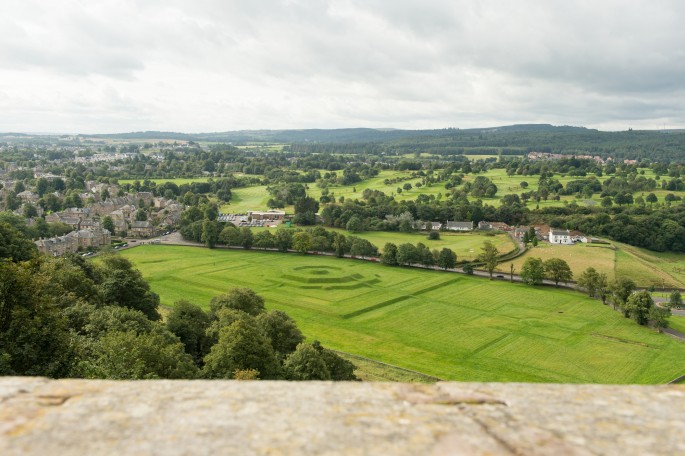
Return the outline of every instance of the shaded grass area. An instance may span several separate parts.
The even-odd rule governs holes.
[[[320,340],[327,347],[449,380],[591,383],[665,383],[685,372],[685,344],[634,323],[609,308],[576,292],[486,280],[452,273],[385,266],[366,262],[325,257],[250,251],[220,250],[173,246],[143,246],[120,253],[133,261],[167,306],[183,298],[207,308],[212,297],[236,286],[248,286],[264,297],[268,308],[283,310],[293,317],[308,338]],[[364,277],[346,288],[333,290],[301,288],[302,283],[283,276],[342,278],[357,275]]]
[[[362,357],[341,352],[337,352],[338,355],[354,364],[356,368],[354,372],[357,377],[363,381],[380,382],[424,383],[431,384],[441,380],[440,379],[419,373],[400,368]]]

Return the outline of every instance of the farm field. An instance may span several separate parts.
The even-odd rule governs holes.
[[[457,254],[457,261],[473,261],[481,252],[484,241],[490,241],[496,246],[502,255],[515,249],[516,245],[509,235],[502,232],[497,232],[493,235],[488,235],[478,231],[463,233],[440,232],[440,240],[428,240],[426,232],[405,233],[401,232],[369,231],[357,233],[352,233],[344,229],[325,227],[327,231],[339,232],[346,236],[355,236],[367,240],[376,246],[382,252],[385,244],[389,242],[398,245],[405,243],[415,244],[422,242],[431,250],[436,249],[449,248]],[[251,227],[254,233],[269,229],[273,232],[273,228]]]
[[[615,251],[610,245],[604,244],[587,244],[565,245],[553,245],[546,242],[542,242],[536,247],[529,247],[525,254],[511,261],[499,263],[497,270],[505,272],[510,272],[510,264],[514,263],[515,273],[520,272],[525,260],[529,257],[538,257],[545,261],[551,258],[559,258],[565,260],[569,265],[573,273],[575,278],[588,267],[594,267],[597,271],[606,273],[609,280],[613,280],[615,276],[614,268],[615,256]]]
[[[235,286],[248,286],[264,297],[268,308],[283,310],[293,317],[309,340],[317,339],[330,348],[365,357],[450,380],[594,383],[664,383],[685,372],[685,344],[635,324],[609,308],[576,292],[538,288],[450,273],[383,266],[378,264],[320,256],[234,250],[209,250],[202,248],[171,246],[142,246],[120,253],[135,263],[166,306],[184,298],[207,308],[211,298]]]
[[[236,188],[231,190],[232,197],[230,203],[221,206],[220,211],[224,213],[245,213],[251,210],[268,210],[267,203],[270,197],[268,192],[266,190],[266,186],[251,186],[253,187]],[[290,211],[292,214],[292,207]]]
[[[539,257],[544,261],[551,258],[560,258],[565,260],[570,266],[575,278],[589,267],[594,267],[597,271],[606,273],[610,281],[619,275],[631,278],[638,286],[647,287],[651,286],[673,288],[685,288],[685,254],[666,253],[654,252],[620,243],[598,244],[553,245],[543,242],[536,247],[532,247],[522,256],[512,261],[501,263],[498,267],[498,271],[509,272],[510,264],[514,264],[515,272],[519,271],[527,257]]]
[[[440,232],[440,240],[427,240],[427,233],[413,233],[370,231],[358,233],[351,233],[343,229],[327,228],[327,230],[340,232],[345,235],[353,235],[367,240],[378,247],[382,251],[385,244],[389,242],[399,245],[405,243],[415,244],[422,241],[430,250],[436,249],[449,248],[457,254],[457,261],[467,260],[472,262],[481,252],[484,241],[492,241],[502,254],[509,252],[516,248],[514,241],[505,233],[498,233],[494,236],[489,236],[480,232],[456,233]]]

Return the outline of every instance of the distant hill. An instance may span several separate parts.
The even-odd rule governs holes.
[[[247,130],[191,134],[176,132],[151,131],[108,134],[80,135],[82,137],[109,139],[149,139],[192,141],[226,142],[243,143],[248,142],[313,143],[358,143],[383,142],[407,138],[458,136],[482,133],[547,132],[595,131],[581,127],[555,126],[548,124],[521,124],[516,125],[486,128],[460,129],[453,128],[426,130],[379,129],[371,128],[314,129],[266,130]]]

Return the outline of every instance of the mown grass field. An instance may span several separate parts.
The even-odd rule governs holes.
[[[663,383],[685,372],[685,344],[637,325],[606,306],[579,293],[564,290],[544,289],[444,272],[388,267],[379,264],[317,256],[234,250],[209,250],[202,248],[171,246],[142,246],[121,253],[134,262],[167,306],[185,298],[206,308],[211,298],[234,286],[248,286],[264,297],[268,308],[284,310],[293,317],[309,340],[317,339],[328,347],[450,380],[594,383]]]
[[[684,334],[685,334],[685,318],[684,316],[672,315],[669,319],[669,327]]]
[[[494,235],[488,235],[477,231],[461,233],[440,232],[440,240],[427,240],[427,232],[416,232],[412,233],[369,231],[357,233],[352,233],[346,230],[326,227],[326,230],[341,233],[346,236],[356,236],[367,240],[377,246],[382,253],[385,243],[393,243],[399,245],[405,243],[415,244],[422,242],[431,250],[436,249],[449,248],[457,254],[457,261],[473,261],[481,252],[481,248],[486,240],[492,242],[502,254],[507,253],[516,248],[516,244],[507,234],[499,232]],[[274,233],[274,228],[252,228],[253,232],[269,229]]]
[[[608,279],[612,280],[617,277],[629,277],[640,287],[650,287],[685,288],[685,254],[666,253],[654,252],[625,244],[614,242],[607,244],[553,245],[543,242],[536,247],[532,247],[522,256],[512,261],[501,263],[498,267],[499,271],[509,272],[510,264],[514,264],[515,272],[520,271],[523,264],[528,257],[539,257],[544,261],[551,258],[562,258],[569,264],[575,278],[589,267],[593,267],[598,271],[607,274]]]
[[[463,233],[440,232],[440,240],[427,240],[427,233],[411,233],[370,231],[359,233],[350,233],[346,230],[326,228],[332,231],[338,231],[346,235],[354,235],[368,240],[382,251],[385,244],[389,242],[398,245],[405,243],[415,244],[419,242],[423,243],[431,250],[436,249],[449,248],[456,253],[458,261],[473,261],[481,252],[481,248],[485,241],[491,241],[502,254],[512,251],[517,246],[506,233],[497,233],[494,237],[478,231]]]

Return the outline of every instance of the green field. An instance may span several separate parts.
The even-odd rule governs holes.
[[[449,380],[596,383],[663,383],[685,372],[685,344],[637,325],[606,306],[575,292],[490,281],[460,274],[383,266],[379,264],[317,256],[234,250],[209,250],[202,248],[170,246],[143,246],[121,253],[133,261],[167,306],[183,298],[207,308],[212,297],[236,286],[248,286],[264,297],[268,308],[284,310],[293,317],[308,338],[320,340],[325,346]]]
[[[497,247],[501,254],[507,253],[515,249],[516,245],[506,233],[498,232],[493,235],[488,235],[478,231],[459,233],[441,232],[439,240],[427,240],[427,232],[404,233],[400,232],[369,231],[351,234],[348,230],[326,227],[327,231],[339,232],[346,236],[354,236],[368,240],[382,251],[386,243],[393,243],[399,245],[405,243],[416,244],[420,242],[427,246],[430,250],[448,248],[454,251],[457,255],[457,261],[474,261],[481,251],[484,241],[490,241]],[[273,232],[273,228],[252,228],[253,232],[269,229]]]
[[[590,266],[598,271],[607,274],[607,279],[612,280],[616,277],[630,277],[638,286],[647,287],[651,286],[673,288],[685,288],[685,254],[655,252],[621,243],[600,244],[553,245],[544,242],[535,247],[530,247],[525,254],[510,262],[503,262],[498,267],[498,271],[509,272],[510,264],[514,263],[515,271],[519,271],[527,257],[540,257],[543,261],[552,258],[562,258],[569,264],[575,278]]]
[[[268,210],[267,203],[270,197],[269,193],[266,190],[266,186],[251,186],[253,187],[236,188],[231,190],[232,197],[230,203],[222,205],[220,209],[222,213],[244,214],[248,211],[263,210]]]
[[[412,233],[371,231],[359,233],[350,233],[346,230],[327,228],[328,230],[341,232],[345,235],[354,235],[367,240],[378,247],[382,251],[385,244],[389,242],[398,245],[405,243],[415,244],[422,241],[430,250],[436,249],[449,248],[457,254],[457,261],[473,261],[481,252],[484,241],[491,241],[497,247],[501,254],[507,253],[515,249],[516,245],[508,234],[502,232],[492,236],[477,231],[464,233],[458,233],[440,232],[440,240],[427,240],[427,233]]]

